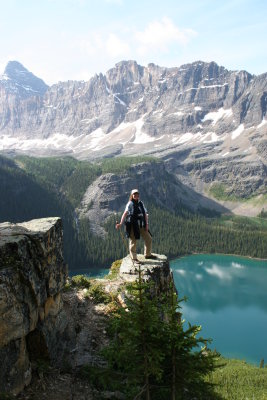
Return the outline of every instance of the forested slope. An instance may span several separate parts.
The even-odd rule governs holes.
[[[78,161],[71,158],[41,158],[19,157],[11,160],[0,156],[0,184],[1,188],[0,205],[0,221],[18,222],[36,218],[51,216],[59,216],[63,218],[64,234],[64,244],[65,258],[71,268],[80,267],[107,266],[115,259],[121,258],[127,252],[120,233],[114,229],[115,221],[120,215],[111,216],[105,223],[106,236],[102,238],[95,236],[90,229],[90,221],[86,218],[78,218],[77,209],[88,186],[94,182],[96,178],[106,173],[114,173],[119,180],[121,175],[127,175],[127,171],[134,165],[144,161],[155,164],[155,172],[159,161],[154,159],[143,157],[110,159],[94,164],[84,161]],[[148,197],[147,192],[144,200],[149,210],[151,226],[153,237],[153,251],[166,254],[170,257],[174,257],[195,252],[218,252],[263,258],[267,258],[267,227],[263,219],[258,219],[257,224],[253,223],[247,218],[237,220],[231,217],[225,221],[213,212],[202,209],[194,212],[178,200],[174,209],[158,203],[153,196]],[[166,177],[166,187],[173,179],[169,173]]]

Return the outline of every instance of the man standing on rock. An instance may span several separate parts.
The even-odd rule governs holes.
[[[146,209],[143,203],[139,198],[139,193],[138,189],[133,189],[131,192],[130,197],[120,221],[121,222],[116,224],[116,229],[120,229],[125,219],[126,227],[126,234],[129,239],[129,247],[130,255],[132,259],[136,264],[141,262],[137,259],[136,246],[136,240],[140,239],[140,234],[144,240],[144,255],[146,259],[156,259],[156,256],[151,254],[152,246],[152,239],[151,235],[149,231],[148,214]]]

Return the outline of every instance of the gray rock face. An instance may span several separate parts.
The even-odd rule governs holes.
[[[19,102],[20,113],[16,118],[20,121],[13,135],[27,134],[29,127],[24,122],[24,114],[30,117],[31,137],[39,137],[46,138],[56,132],[70,136],[86,135],[91,141],[92,149],[96,150],[98,144],[92,142],[93,137],[89,138],[91,134],[99,128],[106,134],[117,128],[122,122],[127,123],[135,122],[143,118],[142,131],[154,137],[170,134],[209,132],[206,128],[215,127],[218,121],[223,125],[221,120],[230,117],[227,126],[229,132],[244,122],[248,127],[262,122],[266,113],[266,89],[267,81],[266,74],[258,76],[253,76],[244,71],[235,72],[229,71],[213,62],[209,63],[200,62],[184,65],[179,68],[165,68],[150,64],[146,67],[139,66],[135,61],[124,61],[119,63],[105,75],[97,75],[87,82],[82,82],[71,81],[60,83],[49,88],[39,79],[29,72],[19,62],[11,62],[7,65],[4,76],[9,79],[0,79],[0,87],[4,89],[7,82],[30,88],[27,98],[35,91],[41,98],[35,100],[35,113],[31,115],[31,108],[22,96]],[[5,127],[4,133],[8,132],[8,125],[14,125],[15,115],[9,119],[8,124],[3,123],[5,116],[1,115],[1,126]],[[15,94],[6,89],[0,98],[0,103],[3,107],[10,93]],[[221,115],[206,117],[210,111],[215,112],[222,108]],[[109,145],[115,139],[118,135],[114,132],[109,139]],[[232,111],[225,115],[222,110],[229,110],[233,107]],[[103,142],[100,147],[105,148],[107,144]],[[121,126],[119,131],[123,131],[125,127]],[[205,123],[202,119],[206,116]],[[128,142],[130,138],[128,133]]]
[[[164,209],[172,210],[179,206],[180,202],[187,204],[194,210],[200,207],[212,208],[218,211],[224,211],[223,207],[203,196],[199,195],[183,184],[172,175],[168,174],[165,163],[161,162],[154,163],[144,162],[133,166],[125,173],[118,174],[110,173],[102,175],[93,182],[87,189],[83,197],[80,207],[76,210],[79,218],[88,218],[90,221],[90,227],[93,233],[99,236],[105,236],[106,232],[102,225],[110,216],[114,216],[114,214],[123,212],[128,201],[131,190],[136,187],[139,189],[141,197],[147,207],[146,198],[153,198],[155,204]]]
[[[104,75],[96,75],[87,82],[70,81],[57,84],[47,88],[32,81],[26,73],[25,81],[36,92],[24,90],[27,95],[21,95],[10,89],[11,85],[16,87],[19,77],[25,75],[22,65],[12,64],[7,67],[7,74],[0,81],[0,150],[21,152],[32,155],[72,155],[80,159],[96,159],[101,157],[121,155],[151,154],[169,161],[168,165],[172,166],[183,183],[207,190],[210,182],[221,182],[230,187],[230,192],[246,197],[252,194],[261,194],[266,192],[267,74],[255,76],[245,71],[229,71],[213,62],[205,63],[200,61],[174,68],[165,68],[150,64],[146,67],[140,66],[134,61],[122,61]],[[201,171],[197,167],[200,161]],[[207,167],[211,162],[213,168]]]
[[[60,218],[47,218],[18,224],[0,223],[0,316],[1,320],[0,333],[0,356],[2,366],[0,372],[0,392],[5,392],[17,394],[31,381],[31,361],[40,358],[47,358],[55,361],[63,351],[57,338],[65,331],[67,324],[62,305],[61,292],[65,284],[67,273],[67,268],[63,260],[62,249],[62,227]]]
[[[6,92],[9,94],[17,95],[22,99],[38,95],[44,95],[48,87],[44,82],[44,81],[34,75],[26,69],[23,65],[16,61],[10,61],[7,65],[5,69],[4,73],[2,77],[0,75],[0,82],[1,86],[5,86]]]
[[[172,273],[169,266],[169,261],[165,255],[154,254],[157,258],[152,260],[147,259],[142,255],[138,254],[138,259],[143,263],[139,266],[134,262],[129,255],[123,259],[120,269],[120,277],[126,282],[132,282],[138,279],[139,275],[139,268],[140,270],[142,279],[148,282],[152,282],[154,285],[155,296],[158,293],[167,293],[170,289],[170,285],[173,280]]]

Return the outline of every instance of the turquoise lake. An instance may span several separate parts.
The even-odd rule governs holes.
[[[202,326],[201,336],[214,339],[209,347],[214,348],[226,357],[243,359],[248,362],[258,364],[263,357],[267,364],[267,261],[261,261],[239,257],[223,255],[193,255],[170,261],[175,283],[179,293],[179,298],[185,296],[189,299],[181,304],[186,326],[188,322]]]
[[[243,359],[251,363],[258,364],[263,357],[267,365],[267,261],[261,261],[239,257],[223,255],[193,255],[170,261],[170,265],[173,271],[174,280],[180,297],[186,296],[188,300],[182,303],[182,311],[186,326],[188,322],[202,326],[201,336],[213,339],[210,348],[216,348],[224,357]],[[70,270],[69,275],[85,274],[89,277],[101,277],[107,274],[109,269],[88,269]]]
[[[89,278],[101,278],[109,273],[109,268],[81,268],[79,269],[75,269],[69,270],[69,271],[68,275],[71,277],[77,275],[84,275],[88,277]]]

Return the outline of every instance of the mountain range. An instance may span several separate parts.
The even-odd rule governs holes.
[[[164,159],[166,169],[177,176],[180,182],[198,193],[213,198],[235,212],[253,215],[266,205],[267,115],[267,73],[257,76],[244,71],[229,71],[213,62],[207,63],[199,61],[178,67],[167,68],[151,64],[144,68],[133,61],[123,61],[117,64],[105,74],[97,74],[88,81],[74,81],[60,82],[50,87],[16,61],[10,61],[0,77],[0,151],[4,154],[27,154],[33,156],[59,156],[68,155],[81,160],[96,160],[108,157],[136,155],[149,155]]]

